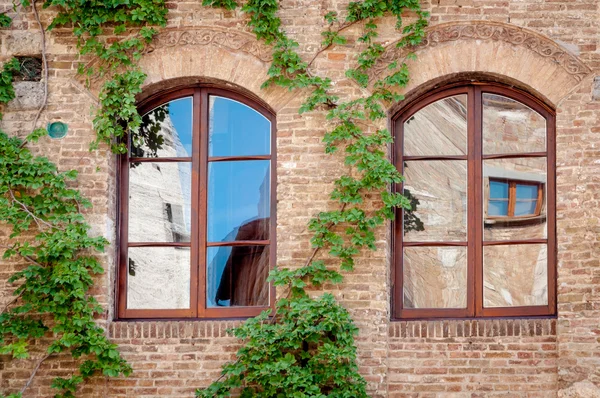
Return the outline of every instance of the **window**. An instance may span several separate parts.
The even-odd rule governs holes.
[[[486,190],[485,190],[487,206],[485,216],[485,220],[486,224],[493,224],[497,222],[507,222],[511,220],[518,221],[540,216],[543,200],[543,192],[544,182],[538,182],[530,180],[522,180],[500,179],[489,177],[486,181]]]
[[[254,316],[273,305],[273,288],[266,280],[274,259],[275,235],[275,176],[274,115],[265,108],[236,93],[211,87],[197,87],[179,90],[148,99],[139,106],[143,121],[141,128],[129,138],[129,153],[122,156],[120,166],[121,187],[120,206],[120,263],[118,279],[118,317],[123,318],[209,318]]]
[[[555,171],[554,112],[540,101],[525,93],[494,84],[465,84],[439,89],[404,107],[394,118],[394,131],[396,136],[395,163],[406,179],[399,187],[411,201],[411,209],[399,212],[394,229],[394,248],[393,305],[395,318],[432,318],[554,315],[555,311]]]

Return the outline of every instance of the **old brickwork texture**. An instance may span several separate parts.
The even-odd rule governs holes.
[[[331,291],[351,311],[359,328],[359,364],[373,397],[600,397],[600,140],[600,0],[433,0],[422,3],[431,13],[429,38],[416,52],[418,59],[410,63],[412,78],[407,95],[423,92],[437,84],[463,77],[482,76],[521,87],[552,104],[557,110],[557,154],[558,318],[549,319],[522,319],[390,321],[390,233],[388,227],[380,229],[377,252],[362,253],[355,271]],[[103,259],[106,273],[98,278],[93,292],[108,310],[100,321],[135,371],[128,379],[95,378],[80,390],[81,397],[186,397],[218,377],[222,363],[232,359],[240,343],[225,333],[236,321],[114,321],[114,288],[117,184],[115,174],[116,158],[105,149],[90,153],[87,148],[94,135],[91,125],[98,90],[97,83],[87,89],[75,74],[79,58],[69,29],[57,29],[48,34],[49,78],[49,101],[41,121],[67,121],[70,133],[63,140],[42,139],[34,151],[55,160],[61,169],[79,170],[77,185],[95,206],[87,215],[95,233],[104,235],[112,242]],[[327,126],[323,112],[298,115],[301,97],[276,88],[260,90],[270,61],[270,50],[254,40],[244,14],[204,8],[200,0],[168,1],[169,24],[140,62],[148,77],[142,97],[183,82],[217,80],[231,83],[265,101],[277,113],[277,175],[278,263],[282,266],[295,266],[311,252],[306,222],[316,213],[335,206],[328,198],[333,179],[343,171],[342,158],[325,155],[321,140]],[[287,33],[300,43],[300,50],[307,59],[319,48],[324,14],[332,10],[343,11],[348,3],[334,0],[282,0],[280,14]],[[357,46],[353,44],[361,29],[350,30],[350,44],[329,49],[315,63],[315,71],[336,81],[336,90],[346,99],[362,92],[344,77],[344,70],[356,63]],[[0,31],[0,63],[15,55],[40,55],[40,43],[33,15],[20,9],[11,28]],[[7,107],[1,129],[11,134],[23,134],[29,130],[40,100],[39,87],[17,85],[18,99]],[[76,366],[69,357],[58,357],[44,363],[26,396],[51,397],[51,378],[66,374]],[[31,373],[32,361],[13,361],[0,356],[0,392],[19,390]],[[392,19],[383,19],[381,40],[390,46],[383,61],[389,62],[402,57],[392,46],[399,37]],[[0,303],[8,298],[10,287],[5,279],[21,264],[3,261],[0,267]],[[57,10],[47,9],[41,13],[45,26]],[[11,7],[11,0],[2,0],[0,11]],[[0,230],[0,242],[7,238],[6,230]]]

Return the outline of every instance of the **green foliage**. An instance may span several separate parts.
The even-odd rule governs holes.
[[[115,153],[125,153],[127,150],[127,146],[122,139],[128,134],[132,134],[139,129],[142,119],[137,110],[135,96],[141,92],[141,86],[146,77],[146,75],[138,69],[133,69],[125,72],[115,74],[112,79],[105,82],[99,98],[101,106],[94,119],[94,127],[96,131],[97,139],[92,145],[93,150],[97,148],[100,142],[105,142],[111,145],[111,150]]]
[[[66,379],[56,378],[52,385],[61,391],[58,397],[72,397],[78,384],[98,372],[108,376],[128,375],[131,369],[121,357],[114,344],[109,342],[103,329],[96,324],[95,316],[104,312],[98,302],[88,294],[93,284],[93,276],[104,272],[93,252],[102,252],[107,242],[103,237],[90,237],[81,209],[90,207],[90,203],[76,190],[69,188],[69,180],[76,179],[77,171],[59,172],[54,164],[44,157],[35,156],[23,145],[23,141],[0,133],[0,221],[12,229],[3,259],[18,257],[28,264],[10,277],[9,282],[15,284],[14,300],[0,315],[0,353],[18,358],[29,358],[29,341],[45,336],[53,338],[45,354],[68,352],[75,358],[85,357],[79,368],[79,372]],[[40,129],[28,137],[28,141],[34,141],[46,132]],[[34,233],[34,238],[27,240],[21,239]]]
[[[104,330],[96,324],[95,318],[104,311],[97,301],[89,295],[94,275],[104,272],[93,252],[102,252],[107,242],[103,237],[90,237],[81,210],[91,205],[78,191],[70,188],[68,181],[76,178],[76,171],[61,172],[46,158],[33,156],[25,146],[26,142],[33,142],[48,133],[43,129],[36,129],[23,141],[0,132],[0,221],[13,229],[3,259],[18,257],[28,265],[8,278],[15,286],[14,297],[0,313],[0,353],[18,359],[29,358],[29,342],[42,337],[51,338],[45,357],[68,351],[74,359],[81,359],[78,371],[67,378],[55,378],[51,386],[60,391],[57,397],[73,397],[79,385],[95,373],[113,377],[130,374],[131,368],[121,357],[116,346],[107,339]],[[135,65],[145,47],[157,32],[153,26],[165,26],[167,10],[164,0],[45,0],[44,7],[57,6],[61,11],[48,28],[65,25],[71,26],[77,38],[79,53],[95,55],[100,62],[92,68],[80,67],[80,72],[92,77],[111,76],[103,85],[100,97],[101,107],[93,121],[98,135],[93,147],[106,141],[114,152],[124,152],[125,145],[115,141],[137,129],[142,121],[135,106],[135,95],[140,92],[145,76]],[[18,61],[14,59],[5,64],[0,74],[0,105],[14,99],[13,76],[20,68]],[[0,27],[9,26],[10,18],[5,14],[0,14]],[[125,40],[109,40],[106,35],[118,35],[127,33]],[[21,0],[19,4],[27,8],[31,1]],[[22,397],[20,393],[6,396],[10,398]]]
[[[364,30],[358,41],[366,46],[359,55],[356,67],[347,71],[346,75],[363,87],[372,84],[372,94],[340,104],[338,97],[331,94],[331,79],[314,76],[296,51],[298,43],[288,38],[281,29],[276,0],[250,0],[242,9],[250,15],[250,23],[257,38],[273,45],[273,61],[263,86],[276,85],[292,90],[306,88],[312,89],[300,109],[300,114],[324,106],[327,110],[327,119],[335,125],[324,137],[326,153],[333,153],[342,147],[345,152],[345,164],[352,167],[353,172],[339,177],[330,198],[340,203],[341,209],[321,213],[310,221],[308,226],[313,235],[311,241],[314,251],[305,264],[294,269],[275,268],[268,278],[275,286],[288,287],[288,295],[278,300],[274,314],[267,311],[232,331],[233,335],[243,340],[245,345],[237,352],[237,360],[224,366],[221,378],[205,389],[195,392],[198,397],[228,397],[235,391],[241,391],[241,397],[366,397],[366,383],[358,372],[354,340],[357,330],[348,312],[329,293],[312,298],[307,289],[342,282],[342,274],[314,257],[319,250],[326,250],[329,256],[339,260],[339,270],[353,271],[356,256],[365,248],[376,250],[376,229],[394,217],[396,208],[404,208],[411,216],[409,228],[419,228],[423,225],[414,214],[419,200],[389,190],[390,186],[402,182],[402,177],[386,155],[386,149],[393,140],[386,128],[367,134],[359,123],[378,120],[387,117],[383,104],[401,100],[402,96],[395,93],[394,88],[405,87],[410,79],[406,63],[389,65],[389,75],[375,82],[369,82],[368,70],[373,67],[384,52],[384,47],[375,41],[377,34],[375,19],[389,12],[397,17],[397,26],[405,35],[400,42],[401,46],[416,46],[423,38],[427,14],[421,11],[418,0],[399,0],[350,2],[346,19],[342,24],[334,11],[324,15],[329,27],[323,34],[322,51],[333,45],[345,44],[347,39],[339,34],[346,26],[364,20]],[[402,14],[404,10],[415,11],[417,21],[402,28]],[[374,209],[364,206],[366,196],[379,198]]]
[[[1,72],[0,73],[0,105],[6,104],[15,98],[15,93],[13,87],[13,79],[15,74],[19,72],[20,66],[18,61],[16,58],[12,58],[12,59],[5,63]],[[2,118],[2,113],[0,113],[0,121]]]
[[[9,27],[12,21],[12,17],[11,19],[6,13],[0,13],[0,28],[4,28]]]
[[[109,0],[105,1],[87,0],[45,0],[44,7],[59,6],[61,11],[52,22],[49,29],[59,26],[72,26],[74,35],[78,40],[78,48],[81,55],[92,54],[100,61],[97,66],[86,68],[82,63],[79,67],[79,72],[90,77],[103,77],[108,73],[110,77],[103,84],[100,95],[101,105],[94,120],[94,127],[98,136],[89,149],[96,149],[100,143],[107,143],[114,153],[124,153],[126,146],[119,139],[138,128],[141,118],[135,105],[135,95],[141,92],[141,87],[146,77],[136,65],[144,49],[157,33],[156,27],[162,27],[166,25],[167,8],[164,0]],[[103,35],[120,35],[126,34],[126,38],[118,41],[108,40]]]

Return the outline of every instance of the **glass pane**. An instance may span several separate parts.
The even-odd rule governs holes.
[[[411,200],[412,209],[404,212],[404,241],[466,241],[467,231],[467,162],[460,160],[452,160],[450,161],[413,161],[405,162],[404,169],[405,184],[404,189],[405,195]]]
[[[191,163],[185,162],[145,163],[130,164],[129,177],[129,212],[128,238],[129,242],[189,242],[191,233]]]
[[[546,194],[547,158],[516,158],[512,159],[483,160],[483,174],[484,178],[483,191],[484,231],[484,240],[488,241],[547,238],[546,205],[546,200],[542,197],[542,205],[539,217],[527,220],[518,220],[518,216],[534,215],[537,203],[528,198],[532,197],[537,199],[537,184],[542,184],[542,196]],[[517,198],[512,215],[508,213],[508,201],[502,202],[489,199],[497,194],[494,186],[495,180],[507,184],[511,183],[516,185],[516,194]],[[506,216],[505,220],[501,216]]]
[[[269,285],[267,278],[269,271],[269,246],[225,246],[221,247],[207,247],[207,283],[207,307],[258,306],[269,306]]]
[[[187,97],[175,100],[162,105],[143,115],[141,128],[131,136],[131,157],[188,157],[192,156],[192,139],[193,101],[192,97]]]
[[[502,201],[490,200],[488,206],[488,215],[491,216],[507,216],[508,212],[508,201]]]
[[[494,154],[528,152],[542,152],[546,150],[546,121],[539,113],[519,102],[501,95],[487,93],[483,93],[483,148],[484,154]]]
[[[523,199],[533,200],[537,199],[538,195],[538,186],[536,185],[532,185],[516,184],[516,200]]]
[[[208,174],[208,198],[207,225],[209,242],[218,242],[238,240],[264,240],[269,239],[270,193],[270,161],[226,161],[209,163]]]
[[[547,273],[548,269],[547,248],[546,244],[523,244],[519,245],[484,246],[484,307],[503,307],[526,306],[547,305],[548,298]]]
[[[537,205],[537,201],[516,201],[514,215],[516,216],[520,216],[535,215],[535,210]]]
[[[405,247],[403,260],[404,308],[466,308],[467,304],[467,247]]]
[[[256,155],[269,155],[271,146],[271,126],[270,121],[257,111],[239,102],[226,98],[215,96],[210,96],[209,143],[209,156],[233,156]]]
[[[496,181],[490,180],[490,198],[501,199],[505,198],[508,199],[509,195],[509,184],[505,182]]]
[[[467,94],[462,94],[439,100],[421,109],[404,122],[404,155],[408,156],[415,155],[467,155]]]
[[[135,247],[129,249],[127,285],[127,308],[132,309],[185,309],[190,308],[190,249],[185,247]]]

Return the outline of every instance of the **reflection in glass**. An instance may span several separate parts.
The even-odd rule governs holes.
[[[547,238],[546,203],[543,197],[545,195],[547,158],[514,158],[507,159],[483,160],[483,167],[484,185],[483,183],[484,241]],[[542,193],[541,199],[542,203],[538,205],[538,190],[540,186]],[[514,189],[512,196],[508,194],[510,189]],[[522,217],[521,221],[517,217]]]
[[[509,187],[508,183],[499,181],[490,181],[490,199],[508,200],[509,194]]]
[[[143,115],[141,128],[131,134],[131,157],[192,157],[192,127],[193,113],[192,111],[193,101],[192,97],[184,97],[164,104]]]
[[[520,184],[515,184],[516,195],[514,215],[517,216],[528,216],[535,215],[538,199],[538,185]]]
[[[245,240],[258,240],[269,239],[270,195],[270,161],[225,161],[209,163],[208,174],[208,183],[207,226],[209,242],[218,242],[240,240],[235,237],[242,235],[255,237]]]
[[[129,172],[129,209],[128,242],[190,242],[191,220],[190,216],[191,206],[191,162],[174,162],[152,163],[143,162],[135,166],[131,165]]]
[[[404,291],[403,304],[404,308],[466,308],[467,304],[467,247],[404,247],[403,274]]]
[[[467,235],[467,162],[462,160],[451,160],[449,161],[406,161],[404,167],[404,175],[405,179],[404,188],[409,191],[411,196],[417,199],[418,203],[414,211],[405,212],[404,229],[404,241],[466,241]],[[418,217],[420,228],[407,228],[407,217]]]
[[[539,113],[519,102],[501,95],[487,93],[483,93],[483,154],[495,154],[529,152],[544,152],[546,148],[546,121]]]
[[[404,122],[404,147],[403,152],[405,156],[428,155],[465,155],[467,151],[467,94],[461,94],[439,100],[421,109]]]
[[[269,246],[225,246],[221,247],[207,247],[207,283],[207,307],[234,306],[269,306],[269,285],[267,278],[269,271]]]
[[[185,309],[190,308],[190,249],[186,247],[134,247],[129,249],[127,284],[127,308],[132,309]]]
[[[270,155],[271,128],[270,121],[257,111],[239,102],[226,98],[215,96],[210,96],[209,137],[209,156],[234,156],[257,155]]]
[[[507,216],[508,214],[508,200],[504,201],[494,200],[490,200],[488,204],[488,215],[491,216]]]
[[[488,246],[484,247],[484,307],[506,307],[525,306],[548,305],[547,269],[548,270],[547,248],[545,244],[518,244],[516,245]]]

